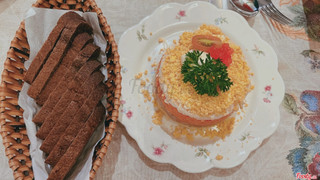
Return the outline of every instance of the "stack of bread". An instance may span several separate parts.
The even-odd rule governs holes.
[[[97,127],[102,122],[105,115],[105,108],[101,102],[102,97],[104,96],[107,88],[103,81],[105,78],[100,69],[102,66],[101,62],[97,60],[100,53],[100,48],[94,44],[92,35],[93,29],[81,16],[74,12],[68,12],[61,16],[54,28],[32,62],[25,76],[24,80],[31,85],[28,90],[28,95],[34,99],[41,108],[35,115],[32,121],[39,126],[36,136],[44,141],[40,148],[47,156],[45,162],[51,165],[52,169],[49,175],[48,179],[64,179],[75,164],[82,151]]]

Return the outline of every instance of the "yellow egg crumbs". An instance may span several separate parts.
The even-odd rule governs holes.
[[[186,126],[182,124],[180,124],[172,128],[171,134],[174,138],[178,139],[185,138],[189,141],[194,141],[195,137],[197,136],[199,137],[213,139],[217,137],[222,139],[223,141],[225,137],[231,133],[235,122],[235,118],[234,117],[230,117],[225,120],[218,123],[214,126],[210,127],[196,127]],[[154,93],[152,102],[155,110],[154,114],[152,116],[152,122],[156,125],[162,125],[163,121],[162,119],[163,119],[166,113],[162,111],[159,105],[155,99],[156,95]],[[221,144],[217,144],[218,147]]]
[[[176,46],[177,42],[176,40],[175,40],[173,40],[173,44],[175,44]]]
[[[151,101],[151,97],[149,91],[144,89],[143,88],[142,93],[145,99],[145,102],[150,101]]]
[[[163,43],[164,41],[164,39],[163,38],[159,38],[158,41],[159,43]]]
[[[147,75],[148,74],[148,70],[145,70],[144,75]]]
[[[154,114],[152,116],[152,122],[156,125],[161,125],[162,123],[162,119],[164,115],[164,113],[160,110],[156,110]]]
[[[136,75],[135,76],[136,79],[140,79],[141,78],[143,74],[141,73],[139,73]]]
[[[141,80],[140,84],[141,86],[145,86],[146,85],[146,81],[142,80]]]
[[[150,62],[152,58],[149,56],[148,57],[148,61]]]
[[[191,141],[193,140],[195,136],[200,136],[200,137],[212,139],[216,137],[223,139],[232,132],[233,126],[234,126],[235,118],[233,117],[231,117],[227,119],[216,124],[216,128],[210,127],[189,127],[183,125],[177,126],[175,126],[172,134],[175,138],[179,139],[184,137]]]
[[[191,131],[190,133],[190,129],[186,127],[178,126],[176,126],[172,134],[173,136],[174,137],[178,139],[183,138],[181,137],[186,137],[189,141],[193,141],[194,139],[194,135]]]
[[[221,160],[223,159],[223,156],[218,154],[215,158],[215,159],[220,161]]]
[[[159,106],[156,100],[155,99],[155,95],[153,93],[153,98],[154,98],[152,102],[153,104],[154,109],[159,109]]]
[[[241,107],[246,96],[251,89],[249,75],[249,68],[245,60],[240,47],[230,41],[228,37],[226,37],[218,27],[211,25],[202,25],[199,29],[193,32],[184,32],[180,37],[178,44],[171,48],[166,49],[161,68],[160,67],[161,74],[159,82],[168,88],[165,93],[166,98],[178,105],[181,106],[191,114],[195,114],[201,117],[209,117],[219,115],[223,115],[229,112],[231,107],[235,111]],[[212,35],[220,38],[223,43],[229,43],[229,45],[234,51],[232,55],[232,63],[227,69],[229,77],[233,83],[229,90],[225,92],[221,92],[218,96],[199,95],[191,84],[191,83],[183,83],[183,76],[181,73],[181,56],[187,53],[191,48],[191,40],[194,35]]]

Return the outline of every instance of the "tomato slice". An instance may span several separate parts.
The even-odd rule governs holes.
[[[210,47],[214,46],[216,47],[220,47],[222,44],[221,40],[217,37],[215,37],[211,35],[194,35],[196,36],[192,37],[192,49],[198,50],[200,51],[209,52]]]

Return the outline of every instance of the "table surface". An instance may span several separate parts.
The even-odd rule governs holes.
[[[294,174],[298,172],[302,174],[307,173],[320,174],[319,164],[320,142],[317,138],[319,134],[320,112],[320,47],[319,42],[320,28],[312,25],[320,24],[320,12],[312,9],[317,6],[308,6],[310,10],[306,16],[303,12],[303,5],[311,4],[312,0],[307,1],[295,0],[273,0],[274,4],[285,14],[294,20],[295,26],[283,26],[273,22],[260,13],[255,18],[247,19],[251,27],[257,31],[263,39],[271,45],[277,54],[279,62],[278,69],[285,83],[286,99],[280,107],[281,120],[279,126],[274,134],[263,142],[259,148],[251,153],[247,160],[239,166],[229,169],[212,169],[202,173],[192,174],[184,172],[169,164],[163,164],[152,161],[140,150],[137,144],[128,134],[124,126],[118,123],[110,146],[101,166],[96,175],[96,179],[199,179],[296,179]],[[160,5],[170,2],[186,3],[192,1],[184,0],[95,0],[106,16],[117,41],[125,30],[134,25],[154,11]],[[14,36],[16,31],[26,12],[35,0],[0,0],[0,73],[3,69],[3,66],[10,43]],[[13,179],[12,171],[9,166],[4,147],[0,137],[0,169],[1,179],[6,180]],[[303,134],[298,134],[295,127],[304,123],[309,131]],[[221,8],[227,8],[220,0],[210,0]],[[312,116],[313,126],[307,126],[308,120]]]

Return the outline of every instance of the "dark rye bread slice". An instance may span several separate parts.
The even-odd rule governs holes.
[[[73,25],[74,27],[74,23],[70,23],[71,21],[76,22],[85,22],[85,21],[81,16],[74,12],[67,12],[60,17],[57,23],[57,24],[50,33],[47,39],[33,60],[24,78],[24,81],[30,84],[31,84],[38,74],[43,65],[46,61],[57,42],[63,29],[66,28],[72,28]]]
[[[41,106],[43,106],[44,103],[48,98],[50,94],[54,89],[55,87],[63,77],[68,71],[72,62],[79,52],[86,44],[94,42],[92,36],[85,32],[76,36],[71,46],[71,47],[65,56],[62,60],[59,67],[57,69],[48,81],[47,83],[41,92],[35,99],[37,104]]]
[[[79,70],[86,62],[87,61],[91,59],[96,59],[99,55],[100,51],[100,47],[93,45],[95,44],[89,44],[82,49],[77,57],[72,63],[72,64],[67,72],[57,85],[46,101],[41,109],[35,116],[33,119],[33,122],[39,125],[41,125],[52,110],[56,104],[60,99],[63,93],[67,90],[67,86],[70,81],[72,81],[75,75]]]
[[[27,94],[34,99],[37,97],[45,86],[51,76],[55,71],[59,65],[61,61],[71,45],[75,36],[79,33],[84,32],[90,32],[92,29],[90,25],[86,23],[82,22],[80,23],[76,23],[70,22],[70,24],[74,24],[76,25],[69,29],[65,28],[64,28],[62,33],[56,45],[48,58],[46,62],[43,66],[38,75],[32,83],[28,90]]]
[[[87,118],[85,115],[89,115],[94,108],[98,102],[103,96],[105,92],[97,92],[95,88],[99,87],[98,84],[102,82],[105,76],[100,71],[96,71],[98,72],[93,73],[90,77],[81,87],[76,93],[70,94],[70,99],[75,102],[72,106],[72,108],[69,108],[70,104],[68,106],[52,128],[40,147],[41,150],[46,153],[50,153],[54,146],[58,141],[60,137],[65,131],[74,118]],[[83,116],[79,116],[80,113]]]
[[[83,127],[94,108],[101,99],[105,93],[106,87],[101,84],[100,84],[96,91],[93,91],[83,104],[80,109],[76,112],[74,117],[70,119],[69,125],[68,126],[63,128],[63,132],[61,132],[61,133],[58,140],[57,139],[53,140],[53,138],[49,139],[49,137],[51,137],[52,132],[58,132],[53,129],[44,141],[41,147],[46,146],[46,150],[42,149],[44,152],[48,153],[49,150],[49,155],[46,160],[45,162],[50,165],[54,166],[66,151],[76,136],[79,130],[79,127]]]
[[[59,120],[71,101],[78,97],[79,98],[78,92],[80,92],[82,87],[83,83],[88,80],[92,72],[100,68],[102,64],[98,61],[94,60],[90,61],[88,61],[79,71],[75,77],[73,81],[69,82],[67,86],[68,86],[66,91],[65,91],[61,97],[58,102],[55,103],[55,105],[50,112],[51,113],[48,113],[44,122],[37,132],[36,136],[41,139],[45,139],[50,132],[53,127],[54,127],[55,123],[59,121]],[[40,111],[44,108],[42,106],[42,108]]]
[[[82,153],[85,146],[88,142],[96,129],[102,121],[105,114],[105,109],[101,103],[99,103],[83,127],[81,127],[80,131],[79,131],[71,144],[63,155],[58,162],[51,171],[49,175],[48,180],[63,180],[67,175],[71,169],[75,164],[81,153]],[[65,136],[64,139],[68,138],[68,136]]]

